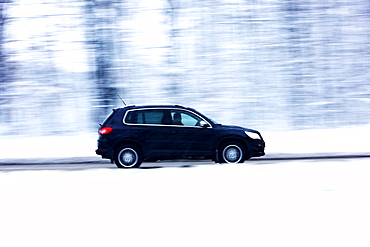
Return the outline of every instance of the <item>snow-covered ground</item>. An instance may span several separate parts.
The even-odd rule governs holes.
[[[329,246],[360,247],[370,247],[370,165],[367,158],[354,161],[330,162],[293,162],[259,165],[249,163],[234,165],[203,165],[186,168],[139,169],[127,170],[106,168],[78,171],[32,171],[0,172],[0,245],[5,247],[22,246],[54,247],[59,246],[131,246],[243,246],[325,247]]]

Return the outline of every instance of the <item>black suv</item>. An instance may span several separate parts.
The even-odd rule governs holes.
[[[261,135],[258,131],[250,129],[234,126],[221,125],[193,109],[187,107],[176,105],[150,105],[148,106],[127,106],[122,108],[114,109],[101,126],[99,130],[98,148],[95,152],[101,156],[115,162],[118,168],[128,168],[139,167],[143,161],[151,161],[175,159],[211,159],[219,163],[236,163],[243,162],[252,157],[263,156],[265,144]]]

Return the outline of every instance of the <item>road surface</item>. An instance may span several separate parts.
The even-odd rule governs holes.
[[[72,162],[70,161],[66,162],[62,161],[59,163],[52,160],[49,164],[46,159],[39,162],[29,162],[31,163],[23,162],[18,163],[6,162],[0,163],[0,172],[8,171],[37,170],[49,170],[72,171],[79,170],[102,169],[118,169],[115,164],[111,164],[109,160],[87,161]],[[370,155],[328,155],[308,156],[310,155],[303,156],[301,155],[297,157],[280,155],[280,156],[256,158],[251,158],[253,159],[244,162],[245,165],[259,165],[274,164],[298,161],[314,162],[321,161],[319,162],[328,161],[347,161],[362,159],[368,160],[370,165]],[[219,164],[208,160],[202,161],[181,160],[177,161],[168,161],[144,162],[139,169],[153,169],[177,167],[178,168],[183,168],[208,165],[230,165],[228,164]]]

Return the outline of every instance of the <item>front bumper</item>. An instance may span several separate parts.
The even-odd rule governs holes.
[[[249,155],[252,157],[257,157],[264,156],[265,154],[265,142],[262,140],[253,140],[253,141],[249,146]]]

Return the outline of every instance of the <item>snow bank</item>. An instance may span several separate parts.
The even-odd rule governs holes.
[[[87,246],[91,247],[118,246],[205,247],[244,246],[263,247],[279,246],[290,247],[325,247],[329,246],[344,247],[352,246],[361,247],[370,247],[370,198],[370,167],[366,160],[359,159],[355,161],[329,162],[294,162],[258,165],[248,164],[216,166],[198,166],[187,168],[143,169],[127,170],[106,168],[78,171],[32,171],[0,172],[0,246],[13,247],[33,246],[44,247]]]
[[[262,133],[266,142],[266,153],[366,153],[370,154],[370,125],[366,125],[361,127],[330,129],[300,130],[301,131],[274,132],[268,132]]]
[[[21,136],[7,137],[0,139],[0,147],[1,145],[0,155],[1,159],[10,159],[15,158],[19,159],[28,158],[49,158],[78,157],[87,157],[96,156],[95,151],[97,147],[97,142],[98,134],[86,134],[78,136],[49,136],[29,137]]]

